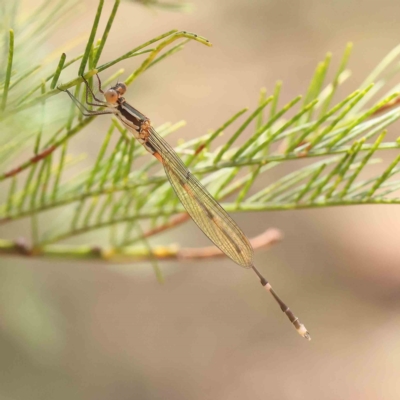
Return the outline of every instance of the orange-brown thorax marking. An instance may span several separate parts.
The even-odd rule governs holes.
[[[163,159],[161,155],[157,152],[154,152],[153,155],[159,162],[163,163]]]

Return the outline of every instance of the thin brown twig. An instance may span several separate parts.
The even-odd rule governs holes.
[[[4,173],[0,174],[0,181],[14,176],[18,174],[31,166],[36,163],[46,158],[65,142],[77,133],[88,124],[93,120],[93,117],[89,117],[83,120],[72,129],[66,133],[63,137],[58,140],[52,145],[46,148],[18,166]]]
[[[263,248],[268,249],[283,239],[283,234],[279,230],[274,228],[270,228],[261,234],[249,240],[254,250],[257,250]],[[180,259],[200,259],[220,257],[226,257],[224,253],[215,246],[209,246],[202,248],[185,248],[180,250]]]
[[[183,261],[184,260],[200,260],[210,258],[225,257],[224,253],[214,246],[210,246],[202,248],[180,248],[176,245],[166,246],[156,246],[151,249],[131,246],[119,248],[104,248],[96,246],[51,245],[35,248],[29,246],[25,239],[20,238],[15,241],[0,240],[0,254],[11,256],[20,256],[50,259],[58,258],[69,259],[84,259],[90,261],[100,261],[110,263],[127,263],[149,261],[155,259],[162,261],[173,260]],[[269,248],[281,240],[283,236],[279,230],[272,228],[249,240],[254,249]]]
[[[190,216],[186,213],[177,216],[166,222],[165,224],[149,230],[144,233],[143,236],[145,238],[158,234],[168,229],[172,228],[181,224],[185,222],[190,219]]]
[[[390,102],[384,105],[373,113],[370,117],[376,116],[378,114],[385,112],[399,104],[400,104],[400,96]]]
[[[52,153],[53,151],[57,149],[57,146],[53,145],[32,157],[27,161],[17,167],[10,170],[4,173],[0,176],[0,180],[15,176],[16,175],[24,170],[30,166],[42,160]]]

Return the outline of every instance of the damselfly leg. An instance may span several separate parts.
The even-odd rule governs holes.
[[[97,98],[89,84],[89,83],[83,75],[81,75],[81,77],[86,87],[86,103],[93,106],[101,106],[105,107],[107,106],[107,102],[103,100],[101,100]],[[98,91],[104,95],[103,89],[102,91],[101,87],[101,81],[97,73],[96,75],[98,82]],[[97,101],[97,103],[98,104],[89,102],[88,95],[89,91],[90,92],[93,98],[93,99]]]
[[[80,101],[67,89],[62,91],[65,91],[76,105],[84,116],[92,116],[99,115],[112,114],[113,112],[109,110],[107,111],[102,111],[90,110]],[[85,90],[86,104],[97,107],[108,107],[107,102],[99,100],[95,96],[89,84],[86,79],[82,75],[82,78],[86,88]],[[99,102],[100,104],[89,102],[88,93],[88,89],[95,100]]]

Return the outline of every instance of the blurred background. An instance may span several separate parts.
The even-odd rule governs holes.
[[[269,296],[263,291],[254,275],[225,259],[197,262],[169,262],[160,264],[166,279],[164,286],[157,283],[151,265],[145,263],[121,266],[66,261],[49,262],[12,258],[0,258],[0,400],[39,399],[212,399],[376,399],[394,400],[400,397],[400,245],[400,208],[380,205],[299,211],[238,214],[234,217],[250,238],[273,226],[283,231],[284,240],[270,250],[256,252],[256,264],[309,329],[313,340],[309,343],[298,336]],[[183,51],[148,71],[130,89],[127,99],[157,124],[185,119],[188,125],[170,138],[171,144],[180,138],[190,139],[215,128],[244,106],[255,107],[261,86],[271,93],[277,79],[283,80],[281,104],[304,92],[318,62],[331,50],[334,56],[333,67],[337,66],[347,41],[353,41],[355,46],[350,63],[353,75],[344,88],[348,94],[361,83],[372,69],[398,42],[400,3],[390,0],[317,1],[307,0],[193,0],[195,12],[183,14],[149,10],[133,2],[122,2],[102,58],[104,62],[170,29],[187,30],[206,37],[213,43],[212,49],[192,42]],[[83,0],[79,12],[37,51],[46,54],[71,38],[89,33],[97,5],[96,0]],[[192,222],[157,237],[152,242],[159,244],[179,243],[183,246],[207,246],[208,242]],[[72,152],[84,152],[104,134],[104,123],[98,121],[71,142]],[[1,226],[0,237],[20,236],[25,222]],[[140,61],[133,58],[118,65],[110,73],[124,66],[127,77]],[[36,0],[22,2],[25,13],[38,4]],[[275,178],[267,175],[256,184],[261,187]],[[103,16],[112,9],[113,2],[107,0]],[[77,73],[73,71],[61,77],[65,82]]]

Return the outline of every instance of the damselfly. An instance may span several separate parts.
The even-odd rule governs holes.
[[[310,336],[305,327],[279,297],[268,282],[255,267],[253,263],[253,249],[246,236],[239,227],[194,175],[189,171],[173,149],[153,128],[149,119],[129,104],[124,97],[127,87],[124,83],[119,83],[104,92],[101,88],[101,81],[97,74],[99,90],[104,96],[105,102],[96,97],[87,81],[82,77],[86,86],[86,103],[92,106],[99,107],[100,110],[89,110],[67,90],[66,91],[85,116],[91,116],[105,114],[111,114],[118,118],[121,122],[145,148],[151,154],[163,165],[166,174],[177,196],[192,219],[208,238],[223,252],[236,263],[245,268],[252,269],[258,277],[263,287],[270,292],[282,310],[301,336],[310,340]],[[89,102],[89,91],[95,102]]]

